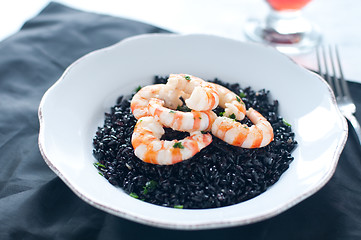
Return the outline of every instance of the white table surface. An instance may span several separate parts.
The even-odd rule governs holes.
[[[57,2],[82,10],[122,17],[145,22],[179,33],[201,33],[212,34],[246,41],[243,31],[244,22],[250,17],[263,17],[269,9],[263,0],[145,0],[58,0]],[[305,16],[319,26],[323,34],[324,42],[328,44],[338,44],[346,78],[353,81],[361,82],[361,0],[314,0],[303,11]],[[0,45],[2,40],[19,30],[25,21],[39,13],[49,2],[48,0],[0,0]],[[295,61],[307,67],[315,69],[316,64],[314,52],[296,56],[291,56]]]

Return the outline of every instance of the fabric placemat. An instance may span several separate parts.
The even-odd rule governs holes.
[[[0,239],[167,239],[308,239],[361,239],[361,149],[351,128],[349,137],[335,173],[330,182],[317,193],[278,216],[250,225],[222,229],[189,231],[162,229],[133,222],[108,214],[89,205],[76,196],[49,168],[41,157],[37,142],[39,127],[37,112],[41,98],[45,92],[61,75],[67,66],[88,52],[111,45],[129,36],[146,33],[164,33],[168,31],[151,25],[130,20],[76,10],[52,1],[47,7],[36,16],[25,23],[19,32],[0,42]],[[361,85],[349,82],[357,107],[361,111]],[[356,116],[361,119],[359,111]]]

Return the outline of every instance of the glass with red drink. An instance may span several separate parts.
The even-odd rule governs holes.
[[[311,0],[267,0],[268,4],[275,10],[277,11],[292,10],[299,10],[301,9],[308,4]]]
[[[246,37],[253,41],[265,43],[274,46],[280,51],[287,54],[296,54],[308,51],[312,49],[320,43],[321,39],[321,35],[315,26],[303,17],[301,11],[311,0],[266,0],[271,9],[265,20],[256,20],[252,19],[247,22],[245,28]]]

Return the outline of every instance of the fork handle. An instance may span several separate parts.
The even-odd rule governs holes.
[[[360,145],[361,145],[361,128],[359,123],[355,116],[352,114],[345,114],[346,120],[347,118],[353,127],[355,131]]]

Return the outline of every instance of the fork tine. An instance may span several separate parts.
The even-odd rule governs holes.
[[[343,71],[341,66],[339,53],[337,45],[336,44],[335,49],[336,57],[339,68],[338,71],[339,69],[340,77],[344,80],[345,80],[344,78]]]
[[[332,74],[332,79],[334,83],[335,92],[337,97],[341,97],[344,96],[343,91],[342,93],[340,82],[340,78],[337,77],[336,68],[335,66],[336,62],[334,58],[334,54],[332,52],[332,48],[333,47],[329,46],[329,57],[331,62]],[[340,69],[339,60],[337,63]]]
[[[324,46],[322,46],[320,52],[321,50],[322,58],[323,61],[319,61],[319,65],[321,65],[321,62],[323,62],[324,72],[321,72],[320,73],[326,80],[330,86],[333,91],[334,91],[334,87],[332,82],[331,79],[328,68],[327,61],[326,52]],[[322,71],[322,69],[320,70]]]
[[[318,73],[322,76],[323,74],[323,70],[321,66],[321,62],[320,55],[319,53],[320,49],[321,48],[317,47],[316,52],[316,56],[318,69]]]
[[[348,86],[343,74],[343,72],[340,59],[338,48],[339,47],[335,46],[336,62],[337,60],[338,69],[340,76],[340,81],[343,91],[344,95],[349,97],[351,100],[351,94],[350,94]]]

